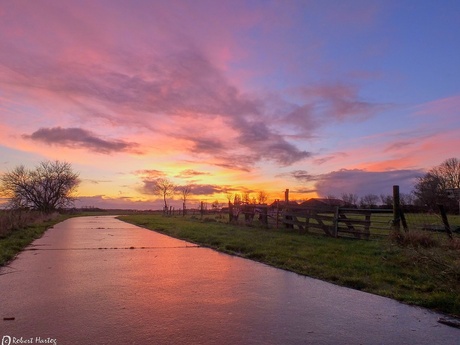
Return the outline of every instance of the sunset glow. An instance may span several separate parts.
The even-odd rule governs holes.
[[[292,191],[291,197],[298,200],[345,193],[368,194],[390,194],[392,184],[400,185],[402,192],[410,192],[416,178],[432,167],[451,157],[460,158],[460,63],[460,3],[456,1],[419,1],[412,3],[397,1],[210,1],[154,1],[58,0],[26,1],[19,0],[0,3],[0,174],[22,164],[32,168],[45,159],[69,161],[82,180],[77,206],[149,209],[160,208],[162,201],[149,190],[147,181],[166,176],[179,186],[192,185],[191,203],[219,201],[225,203],[229,194],[264,191],[270,195],[269,202],[282,197],[286,187]],[[172,205],[180,206],[182,202],[176,198]]]

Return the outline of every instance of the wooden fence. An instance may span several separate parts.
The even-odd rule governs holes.
[[[230,202],[228,209],[229,221],[241,223],[243,216],[245,225],[251,225],[257,220],[259,224],[268,228],[272,227],[283,228],[289,231],[296,231],[300,233],[322,233],[332,237],[350,237],[360,239],[367,239],[389,235],[391,230],[400,230],[402,226],[405,232],[409,230],[409,225],[411,229],[420,229],[420,221],[409,224],[400,204],[399,187],[393,185],[393,208],[366,208],[360,209],[340,206],[329,203],[327,199],[323,202],[297,204],[289,201],[289,189],[285,190],[285,201],[278,201],[271,205],[238,204],[234,205]],[[439,231],[445,232],[453,239],[453,231],[449,223],[445,210],[439,204],[442,223],[434,225],[423,223],[422,230]],[[454,230],[460,232],[460,226],[453,225]]]
[[[388,235],[393,226],[393,209],[364,209],[342,208],[337,206],[323,207],[289,206],[284,209],[282,213],[282,223],[285,228],[304,233],[320,232],[332,237],[351,237],[359,239],[368,239],[371,237]]]
[[[366,209],[346,208],[329,206],[317,207],[287,204],[280,202],[272,206],[264,205],[255,205],[249,204],[229,205],[229,221],[232,223],[242,223],[247,225],[251,225],[255,222],[268,228],[283,228],[289,231],[295,231],[301,234],[308,233],[323,233],[332,237],[351,237],[361,239],[368,239],[372,237],[388,235],[390,230],[394,228],[393,213],[393,209]]]
[[[239,222],[240,216],[244,216],[244,221],[247,225],[251,225],[256,217],[260,223],[267,227],[282,227],[288,230],[295,231],[302,233],[320,232],[332,237],[351,237],[361,239],[368,239],[372,237],[389,235],[391,229],[399,229],[401,217],[403,220],[403,227],[407,228],[399,203],[399,187],[395,186],[393,191],[396,201],[392,209],[365,209],[349,208],[331,205],[318,206],[300,205],[289,201],[289,189],[285,190],[285,202],[278,201],[270,206],[266,205],[241,204],[235,205],[229,203],[228,209],[230,222]]]

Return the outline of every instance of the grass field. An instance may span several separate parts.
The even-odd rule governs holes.
[[[399,245],[388,237],[377,240],[368,241],[326,237],[322,235],[310,234],[302,235],[281,230],[230,225],[222,222],[216,222],[214,218],[194,219],[179,217],[166,217],[159,215],[133,215],[120,217],[122,220],[164,233],[168,235],[186,240],[227,253],[266,263],[273,266],[348,287],[392,298],[411,304],[425,307],[460,317],[460,245],[458,241],[448,241],[446,236],[424,233],[420,236],[423,240],[427,235],[431,240],[426,243],[417,239],[398,240]]]

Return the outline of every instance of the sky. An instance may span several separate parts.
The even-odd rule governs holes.
[[[267,192],[271,201],[284,198],[284,190],[289,188],[291,200],[305,200],[315,197],[340,196],[345,193],[364,194],[391,194],[393,185],[399,185],[402,192],[410,193],[417,178],[433,167],[452,157],[460,158],[460,2],[456,0],[310,0],[261,1],[257,0],[133,1],[109,0],[0,0],[0,173],[5,173],[20,165],[33,168],[44,160],[68,161],[81,178],[76,206],[114,208],[153,209],[161,207],[161,198],[153,193],[152,182],[158,178],[167,178],[178,186],[192,186],[189,203],[227,201],[227,195]],[[175,197],[171,205],[180,207],[179,197]]]

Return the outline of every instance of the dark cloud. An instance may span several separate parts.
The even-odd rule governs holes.
[[[264,152],[264,158],[273,160],[279,164],[285,166],[287,166],[307,158],[311,157],[312,153],[306,151],[302,151],[293,145],[289,143],[283,139],[279,138],[279,140],[273,143],[267,147],[267,152]]]
[[[295,170],[290,173],[290,176],[299,181],[300,182],[304,182],[302,183],[313,181],[317,179],[316,176],[310,174],[305,170]]]
[[[244,157],[232,156],[233,157],[227,156],[229,157],[222,157],[222,163],[215,163],[215,166],[221,167],[227,169],[234,170],[238,170],[248,172],[250,172],[252,167],[254,163],[252,160],[252,164],[250,163],[251,159],[249,157],[245,156]]]
[[[286,141],[284,137],[269,129],[268,125],[261,121],[248,121],[243,118],[235,119],[235,125],[238,127],[240,134],[237,141],[245,147],[250,148],[253,154],[251,158],[252,161],[269,160],[276,162],[280,165],[287,166],[306,158],[310,157],[312,154],[309,152],[300,150],[292,144]]]
[[[189,150],[194,153],[200,153],[216,155],[225,150],[225,146],[220,140],[216,139],[207,138],[201,137],[193,137],[189,136],[184,138],[192,142],[192,146]]]
[[[318,191],[315,189],[311,189],[299,188],[301,189],[297,189],[293,190],[294,193],[301,194],[310,194],[315,193]]]
[[[326,174],[317,176],[318,181],[314,184],[320,196],[335,195],[339,196],[343,193],[351,193],[359,195],[374,194],[392,194],[392,185],[399,185],[402,192],[407,193],[412,191],[416,179],[425,173],[421,170],[397,170],[377,172],[371,172],[357,169],[351,170],[341,169],[343,170],[336,171]]]
[[[225,193],[225,188],[221,186],[208,184],[192,184],[191,186],[190,184],[191,190],[191,195],[210,195],[222,193]]]
[[[197,184],[193,183],[186,186],[191,187],[190,195],[200,195],[207,196],[220,193],[226,193],[227,189],[223,186],[208,184]],[[138,191],[144,194],[151,195],[156,195],[155,187],[156,179],[146,178],[142,180],[142,185],[138,189]],[[181,188],[185,187],[185,185],[176,185],[175,190],[179,195]]]
[[[23,135],[24,138],[45,143],[51,145],[55,145],[73,148],[85,148],[95,152],[107,154],[115,152],[131,152],[140,153],[137,150],[138,144],[130,142],[126,142],[121,140],[105,140],[98,137],[92,132],[79,128],[68,128],[54,127],[52,128],[42,128],[29,135]]]
[[[157,194],[156,183],[156,179],[154,178],[146,178],[142,180],[142,185],[136,189],[140,192],[140,193],[148,195],[155,195]]]
[[[157,194],[157,183],[159,180],[166,179],[172,183],[167,174],[162,171],[157,170],[153,169],[147,170],[138,170],[133,173],[141,177],[141,185],[135,188],[137,191],[143,194],[149,195],[153,195]]]
[[[303,133],[310,137],[313,133],[320,125],[319,121],[315,117],[314,104],[303,104],[301,105],[292,105],[290,109],[283,120],[284,123],[288,124],[292,127],[296,127],[298,129],[302,129]]]

